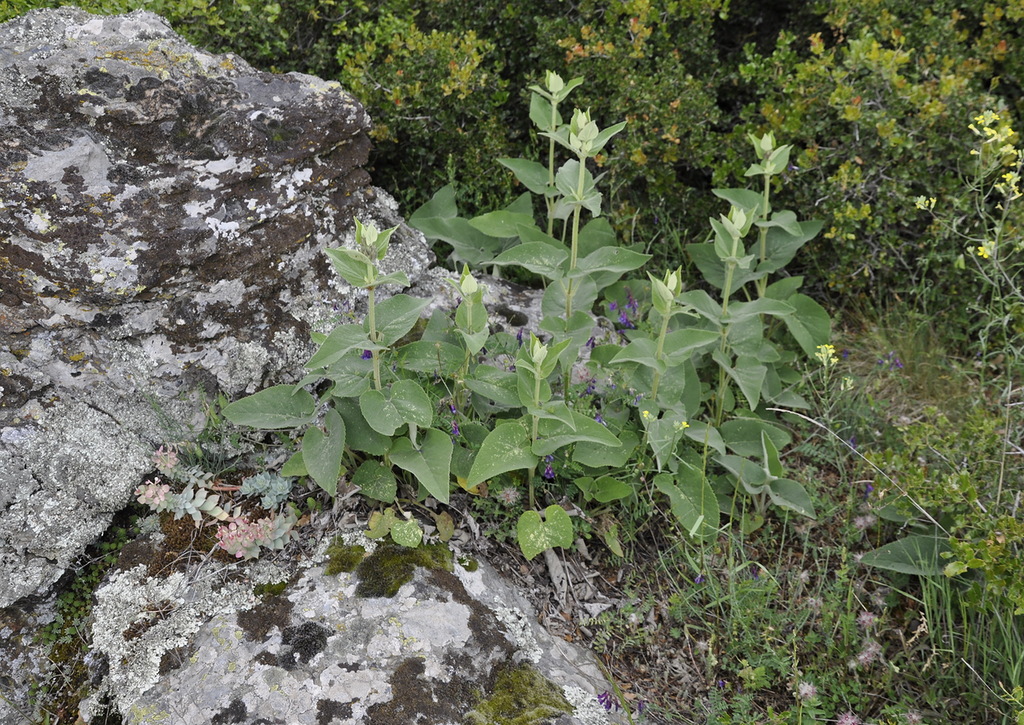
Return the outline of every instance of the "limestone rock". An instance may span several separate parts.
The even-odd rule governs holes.
[[[463,567],[441,546],[428,553],[390,545],[367,556],[353,573],[327,574],[320,556],[287,570],[262,561],[174,573],[165,578],[148,576],[145,564],[122,570],[98,591],[92,631],[95,662],[102,661],[103,685],[91,703],[106,689],[127,725],[164,722],[241,722],[384,725],[400,723],[505,725],[514,717],[499,703],[512,687],[527,682],[527,693],[512,691],[516,718],[534,710],[530,724],[593,725],[611,722],[596,697],[609,689],[591,653],[549,635],[538,625],[528,603],[485,563]],[[381,579],[389,579],[402,558],[428,558],[428,567],[409,566],[410,581],[393,583],[394,596],[387,597]],[[253,582],[263,582],[262,596],[254,595]],[[266,584],[288,582],[279,592]],[[86,720],[91,716],[89,701],[82,706]]]
[[[307,335],[359,301],[329,270],[322,248],[353,243],[352,216],[386,227],[401,223],[394,200],[371,186],[363,166],[368,155],[370,121],[362,107],[337,84],[298,74],[275,75],[256,71],[236,55],[212,55],[188,45],[158,16],[142,11],[104,18],[66,7],[32,12],[0,26],[0,607],[47,587],[106,526],[150,467],[147,454],[168,438],[160,417],[196,426],[196,389],[233,396],[297,378],[312,349]],[[387,272],[403,268],[414,281],[432,260],[423,236],[402,225],[384,265]]]

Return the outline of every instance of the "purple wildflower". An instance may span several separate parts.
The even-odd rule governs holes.
[[[626,307],[630,309],[634,314],[638,312],[639,306],[638,302],[631,293],[629,289],[626,290],[627,298],[627,302]]]
[[[865,488],[864,497],[866,499],[869,497],[874,490],[874,487],[869,483],[867,483]]]
[[[368,349],[366,349],[362,352],[361,357],[361,359],[366,360],[371,359],[372,357],[372,351]]]
[[[599,412],[595,416],[595,421],[603,425],[607,426],[606,422],[603,418]]]
[[[619,710],[620,706],[617,699],[612,693],[605,691],[596,696],[598,701],[606,711],[610,712]]]
[[[591,350],[593,350],[596,345],[596,341],[595,336],[591,336],[586,343],[586,347]]]
[[[517,343],[520,348],[523,344],[523,328],[519,328],[519,329],[516,336]]]
[[[701,584],[705,582],[706,580],[704,575],[702,574],[698,574],[694,579],[694,583],[697,584]]]
[[[615,312],[618,308],[618,304],[614,301],[612,301],[608,303],[608,308],[610,312]]]
[[[461,433],[457,421],[453,419],[451,422],[451,437],[457,437],[461,435]]]
[[[622,310],[619,315],[618,320],[620,324],[627,329],[635,329],[635,325],[631,322],[625,310]]]
[[[553,455],[549,455],[545,457],[546,464],[545,469],[542,475],[543,478],[549,481],[555,479],[555,474],[551,463],[553,460]]]

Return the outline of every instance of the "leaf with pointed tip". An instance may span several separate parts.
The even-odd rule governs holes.
[[[498,158],[498,162],[513,172],[517,180],[533,193],[543,196],[547,192],[548,186],[548,169],[539,163],[525,159],[517,158]]]
[[[360,488],[360,492],[366,497],[386,503],[393,503],[397,492],[397,481],[391,469],[378,460],[368,460],[363,462],[352,476],[352,483]]]
[[[396,440],[390,452],[391,461],[399,467],[412,473],[427,492],[441,503],[449,503],[450,473],[453,445],[451,438],[447,433],[434,429],[427,429],[422,432],[419,448],[414,447],[411,441],[404,437]]]
[[[526,511],[520,516],[517,526],[517,532],[520,548],[528,561],[541,553],[556,546],[564,548],[570,547],[573,542],[573,529],[571,520],[566,512],[561,506],[551,505],[543,512],[546,520],[542,521],[539,513],[535,511]]]
[[[269,430],[292,428],[297,428],[310,422],[316,409],[316,401],[310,393],[301,389],[296,391],[292,385],[277,385],[265,389],[225,406],[222,411],[224,417],[234,424]]]
[[[556,247],[543,242],[528,242],[517,245],[499,255],[493,260],[493,264],[500,266],[507,265],[514,265],[519,266],[550,279],[554,279],[562,276],[562,266],[569,256],[569,252],[563,248]]]
[[[538,459],[530,450],[530,433],[519,420],[498,425],[488,434],[474,460],[468,476],[467,485],[472,486],[503,473],[536,466]]]
[[[314,370],[323,368],[333,363],[352,350],[372,349],[374,346],[370,341],[362,324],[344,324],[335,327],[322,343],[317,351],[304,366],[308,369]]]
[[[398,428],[402,427],[406,421],[395,405],[379,390],[370,390],[363,393],[359,398],[359,408],[368,425],[375,431],[385,436],[392,436]]]
[[[770,498],[775,505],[781,508],[794,511],[812,519],[816,518],[814,507],[809,495],[801,483],[785,478],[777,478],[768,483],[767,490]]]
[[[344,422],[339,413],[332,408],[327,413],[324,420],[325,432],[314,426],[307,429],[303,437],[301,446],[304,465],[315,482],[332,497],[336,495],[338,481],[341,474],[341,465],[345,444],[346,431]]]
[[[429,304],[429,300],[420,299],[403,294],[398,294],[376,305],[376,319],[378,338],[381,345],[390,346],[406,335],[415,325],[418,320],[423,309]],[[364,329],[368,329],[368,318],[364,322]]]

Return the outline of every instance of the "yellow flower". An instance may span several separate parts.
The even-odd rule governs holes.
[[[998,121],[1001,117],[997,113],[990,110],[985,110],[982,114],[975,117],[973,121],[988,126]]]
[[[977,255],[985,259],[989,259],[996,249],[993,241],[986,241],[980,246],[971,248]]]
[[[649,410],[643,410],[641,413],[642,418],[645,420],[650,420],[652,416]]]
[[[922,210],[933,210],[937,200],[933,197],[917,196],[914,201],[915,207]]]
[[[677,431],[681,431],[686,429],[690,427],[689,423],[685,421],[680,421],[674,424]]]
[[[828,368],[838,363],[839,359],[836,355],[834,346],[830,344],[825,344],[823,345],[818,345],[815,356],[821,363],[824,367]]]

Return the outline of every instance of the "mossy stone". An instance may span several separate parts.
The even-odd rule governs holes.
[[[289,584],[288,580],[280,582],[259,584],[254,587],[253,591],[255,596],[262,598],[274,597],[282,594]]]
[[[356,595],[362,597],[393,597],[403,585],[411,580],[417,567],[451,572],[453,568],[451,552],[445,545],[436,544],[412,548],[390,545],[381,546],[372,554],[361,561],[355,569],[359,580],[356,590]]]
[[[524,666],[503,672],[496,678],[493,694],[478,704],[475,709],[466,714],[464,722],[470,725],[539,725],[564,714],[570,714],[575,710],[564,698],[561,690],[531,667]]]
[[[343,572],[350,573],[365,559],[366,551],[364,547],[359,545],[346,545],[338,536],[326,551],[329,560],[323,574],[333,576]]]

